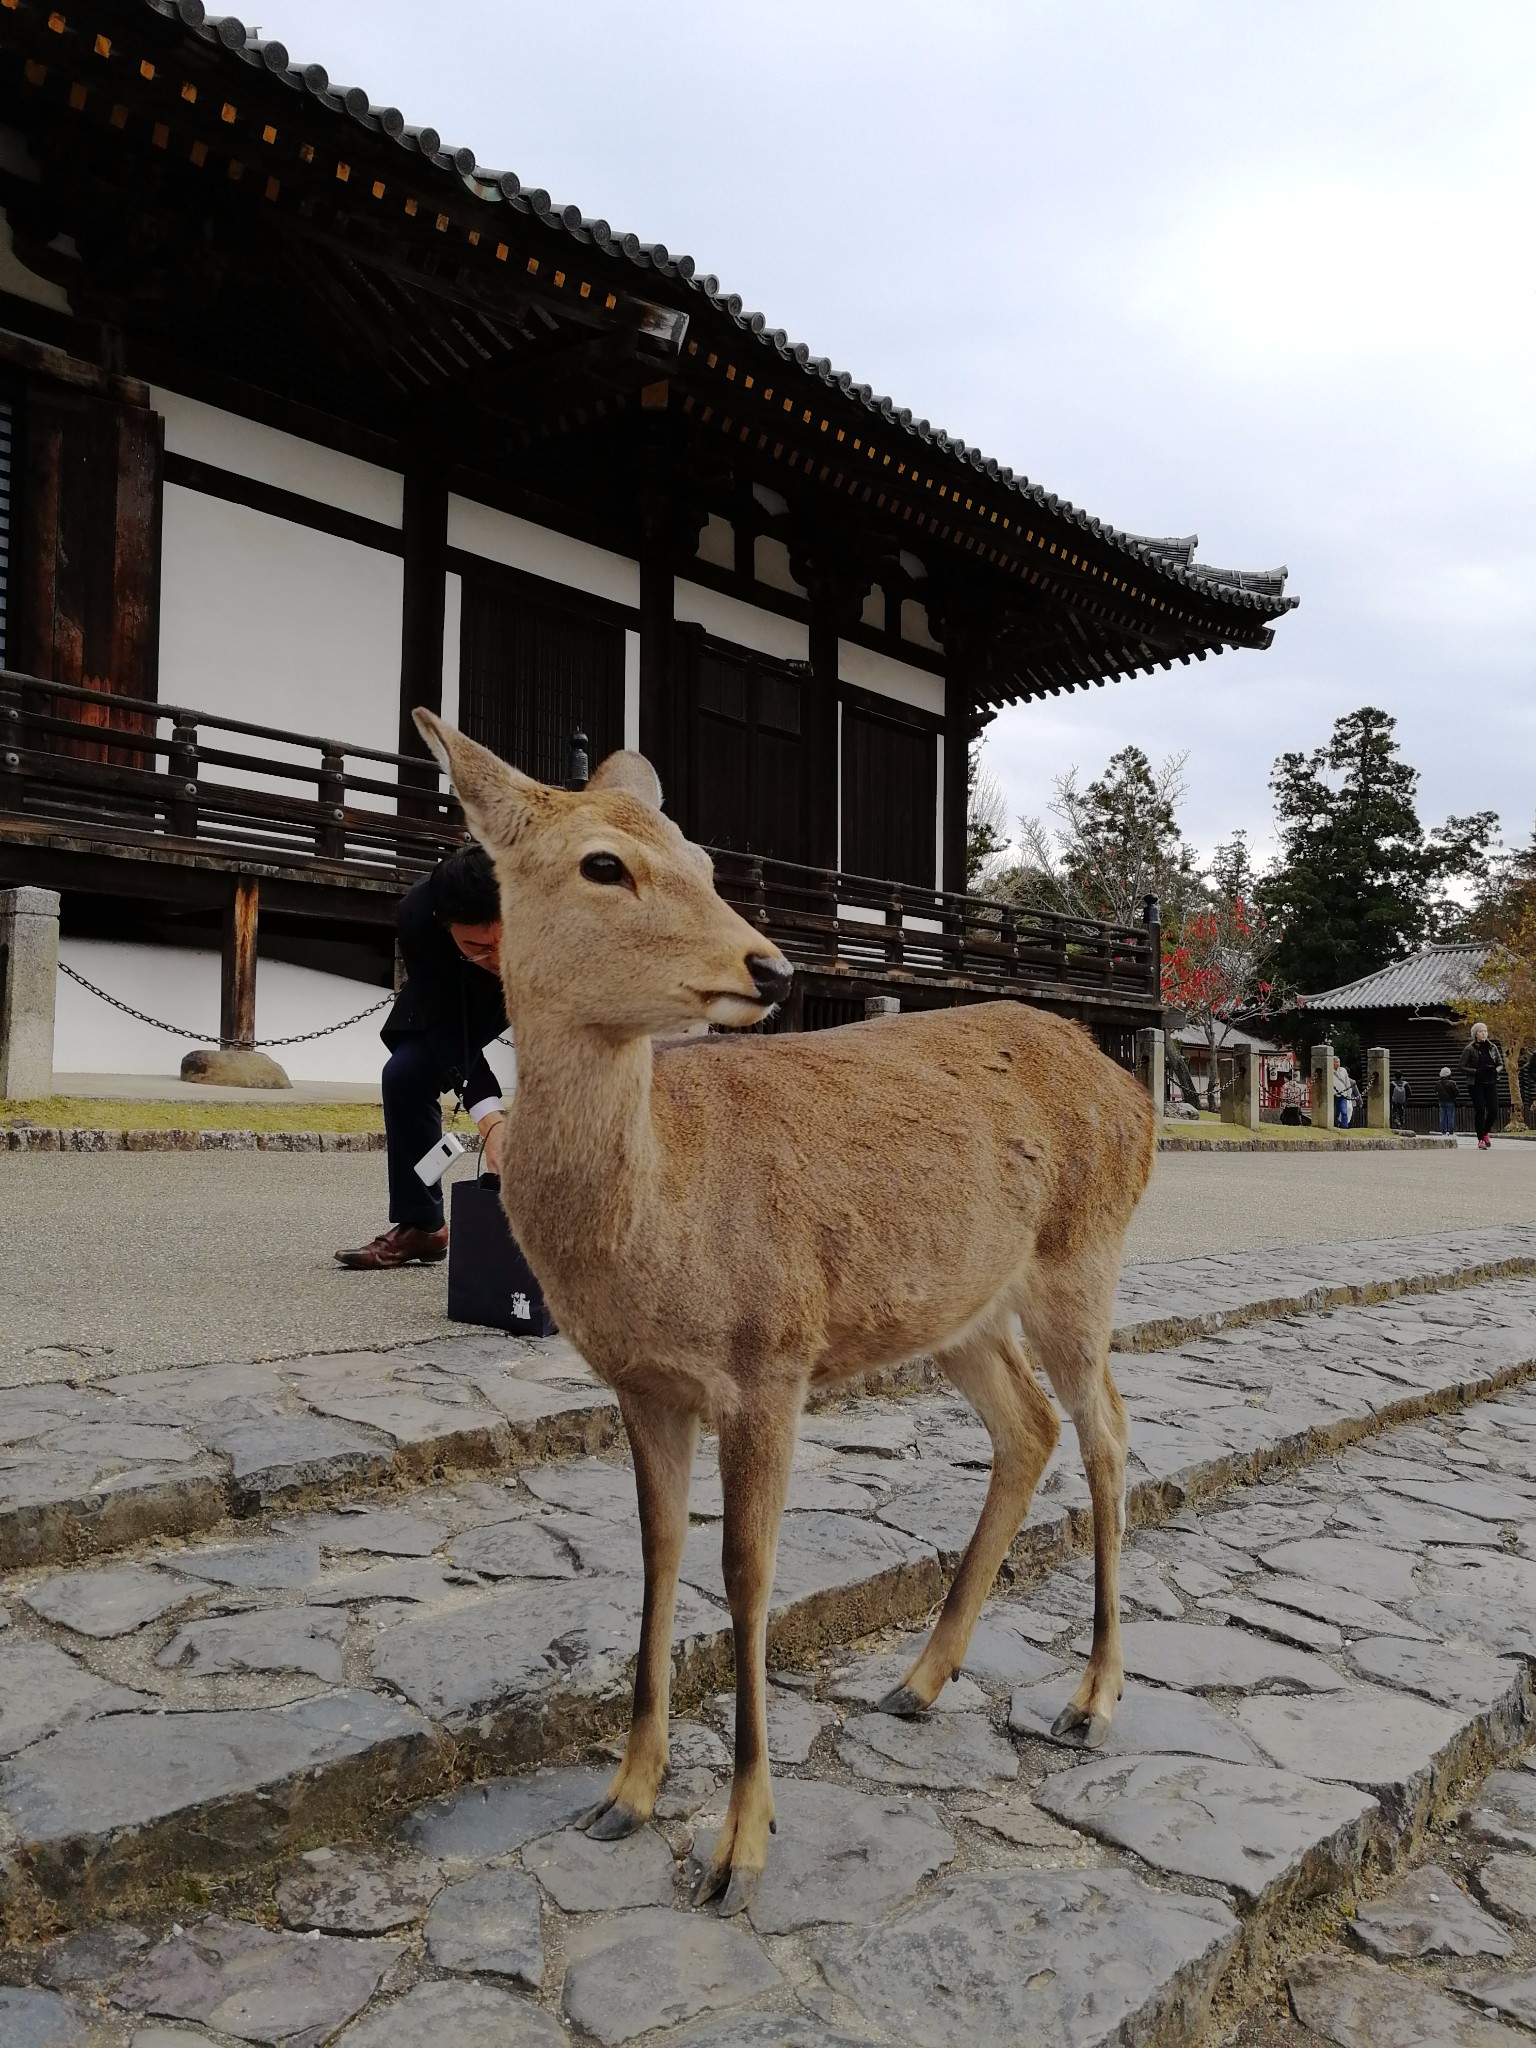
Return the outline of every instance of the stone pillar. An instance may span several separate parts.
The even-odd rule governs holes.
[[[21,1100],[43,1098],[52,1092],[55,1009],[58,962],[60,894],[29,886],[0,891],[0,1099]]]
[[[1367,1049],[1366,1108],[1367,1128],[1385,1130],[1391,1128],[1390,1090],[1391,1085],[1390,1053],[1388,1048],[1379,1047]]]
[[[1165,1105],[1165,1042],[1163,1030],[1156,1028],[1144,1028],[1135,1033],[1135,1070],[1137,1078],[1150,1094],[1156,1119],[1162,1122]]]
[[[1221,1116],[1223,1121],[1253,1131],[1260,1128],[1261,1088],[1261,1063],[1259,1055],[1250,1047],[1239,1046],[1223,1059]]]
[[[1326,1042],[1311,1048],[1310,1085],[1310,1109],[1314,1128],[1333,1129],[1333,1048]]]
[[[899,1014],[901,1007],[899,998],[887,996],[865,998],[864,1013],[866,1020],[881,1016]]]

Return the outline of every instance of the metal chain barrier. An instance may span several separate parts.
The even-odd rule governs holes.
[[[186,1030],[149,1015],[100,988],[66,963],[59,961],[59,971],[116,1010],[152,1027],[206,1045],[216,1034]],[[338,1033],[392,1005],[396,997],[390,994],[347,1019],[311,1032],[266,1040],[254,1040],[250,1049],[268,1049],[310,1042]]]

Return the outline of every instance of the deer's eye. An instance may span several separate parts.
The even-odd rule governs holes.
[[[580,864],[580,872],[585,879],[600,885],[634,887],[632,878],[621,860],[610,853],[594,852],[584,857]]]

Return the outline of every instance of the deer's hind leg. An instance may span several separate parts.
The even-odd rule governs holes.
[[[1095,1609],[1091,1654],[1083,1679],[1052,1729],[1057,1735],[1080,1729],[1085,1746],[1096,1747],[1104,1741],[1124,1685],[1119,1612],[1119,1564],[1126,1519],[1128,1417],[1108,1364],[1115,1273],[1097,1265],[1073,1267],[1037,1265],[1019,1309],[1026,1336],[1075,1427],[1090,1492],[1094,1527]]]
[[[884,1711],[909,1715],[922,1713],[933,1704],[944,1684],[961,1669],[977,1615],[1017,1534],[1059,1435],[1058,1420],[1011,1328],[1011,1316],[974,1333],[936,1359],[942,1371],[965,1396],[987,1429],[993,1444],[992,1472],[982,1512],[928,1641],[912,1670],[881,1704]]]
[[[644,1602],[630,1729],[624,1757],[603,1799],[578,1822],[596,1839],[615,1840],[634,1832],[650,1818],[668,1762],[671,1642],[678,1578],[688,1526],[688,1501],[699,1421],[693,1413],[649,1400],[633,1400],[620,1395],[620,1405],[633,1456],[644,1562]]]

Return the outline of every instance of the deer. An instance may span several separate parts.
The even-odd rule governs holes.
[[[924,1647],[882,1709],[920,1716],[963,1665],[976,1616],[1005,1561],[1060,1434],[1057,1414],[1033,1369],[1037,1362],[1074,1425],[1091,1495],[1096,1610],[1087,1665],[1052,1732],[1098,1747],[1124,1687],[1117,1580],[1126,1517],[1127,1415],[1109,1366],[1113,1300],[1129,1221],[1153,1168],[1155,1120],[1148,1093],[1073,1021],[1009,999],[902,1013],[817,1032],[751,1033],[787,996],[793,969],[781,951],[717,895],[711,858],[663,814],[660,781],[641,753],[613,752],[579,792],[541,785],[425,709],[415,723],[451,779],[470,829],[495,862],[503,906],[501,965],[518,1069],[500,1152],[503,1208],[562,1331],[616,1396],[632,1453],[645,1580],[629,1737],[605,1796],[580,1819],[593,1838],[617,1840],[649,1822],[667,1768],[673,1621],[699,1431],[716,1431],[724,1505],[722,1564],[735,1654],[735,1747],[728,1810],[693,1897],[732,1916],[752,1901],[775,1824],[766,1731],[768,1610],[799,1422],[809,1394],[926,1355],[970,1404],[989,1434],[994,1455],[982,1510]],[[727,1028],[677,1043],[702,1024]]]

